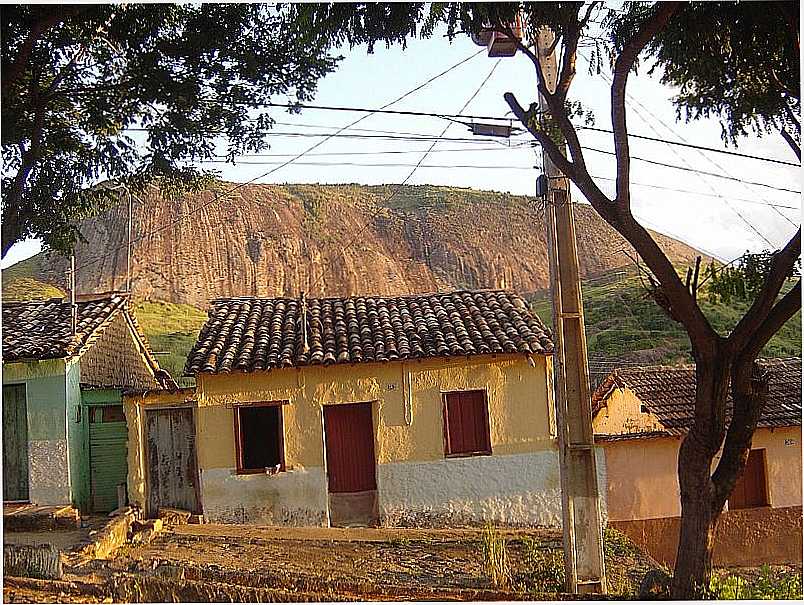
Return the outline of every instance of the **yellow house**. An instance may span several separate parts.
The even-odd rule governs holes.
[[[305,299],[230,298],[213,301],[208,320],[189,356],[185,371],[196,378],[196,389],[128,399],[126,407],[130,430],[129,489],[132,498],[151,513],[166,505],[202,511],[209,522],[303,525],[379,524],[389,526],[425,526],[493,523],[528,526],[560,526],[561,514],[560,482],[550,379],[552,345],[548,331],[522,298],[505,291],[466,291],[418,296]]]
[[[693,422],[695,389],[694,366],[621,368],[611,373],[594,392],[592,399],[595,440],[604,451],[607,481],[607,509],[609,524],[623,531],[648,549],[655,558],[672,564],[676,554],[681,509],[677,472],[678,451],[682,439]],[[770,372],[769,398],[754,435],[747,465],[727,504],[716,537],[715,562],[724,565],[753,565],[761,563],[800,563],[802,542],[801,358],[760,361]]]

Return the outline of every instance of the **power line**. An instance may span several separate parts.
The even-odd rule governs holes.
[[[418,142],[419,141],[429,142],[435,140],[471,143],[475,144],[492,142],[502,144],[499,139],[485,138],[462,138],[456,137],[450,138],[442,137],[440,138],[428,135],[412,136],[369,134],[344,134],[340,132],[332,133],[311,133],[273,131],[264,133],[264,136],[275,137],[316,138],[321,138],[325,137],[328,139],[337,138],[360,139],[399,140]],[[146,132],[148,129],[138,128],[127,128],[126,131],[139,132]],[[224,131],[216,131],[222,133]]]
[[[762,156],[758,156],[703,146],[653,137],[628,133],[628,138],[633,138],[663,143],[669,145],[677,146],[718,153],[739,157],[795,167],[800,167],[800,164]],[[588,130],[592,131],[613,134],[612,130],[587,126],[575,126],[579,130]]]
[[[679,166],[637,156],[631,155],[630,159],[664,167],[695,173],[738,182],[744,184],[764,187],[780,191],[796,194],[801,194],[801,191],[776,186],[764,183],[744,180],[737,177],[705,171],[686,166]],[[585,150],[615,156],[616,152],[585,146],[580,146]]]
[[[528,143],[523,142],[512,145],[507,145],[498,139],[488,138],[465,138],[437,137],[430,135],[400,136],[388,134],[358,134],[324,133],[274,132],[270,132],[265,136],[309,138],[317,138],[321,137],[334,138],[393,140],[416,142],[430,142],[435,140],[447,142],[455,142],[475,144],[494,143],[500,145],[499,149],[516,148]],[[681,166],[632,155],[631,159],[655,165],[714,177],[799,195],[801,191],[759,182],[749,181],[728,175],[705,171],[687,166]],[[587,146],[581,146],[585,150],[615,156],[615,152]],[[237,157],[276,157],[280,155],[286,157],[292,154],[245,154]],[[214,160],[199,160],[200,162],[213,163],[221,163]],[[373,152],[375,153],[402,153],[398,151],[394,152]],[[147,129],[128,129],[129,130],[144,131]],[[358,152],[367,155],[371,154],[372,152]],[[330,155],[348,155],[347,153],[339,154],[327,154]],[[228,157],[220,154],[213,157]],[[245,164],[255,162],[240,162]]]
[[[769,245],[773,246],[769,239],[762,234],[756,226],[750,221],[711,185],[709,182],[702,178],[707,187],[723,201],[729,209],[733,211],[749,228],[753,232]],[[671,147],[669,141],[653,138],[669,146],[671,152],[685,164],[690,171],[702,174],[702,172],[692,168],[683,156],[676,150]],[[632,106],[627,97],[626,101],[634,112],[654,133],[659,134],[658,130],[646,119],[640,113],[636,108]],[[606,74],[601,72],[601,76],[608,82],[612,84],[613,80]],[[686,143],[681,144],[691,148],[698,148],[700,147]],[[598,129],[591,127],[586,128],[592,130],[603,131],[603,129]],[[589,62],[588,58],[583,55],[581,56]],[[647,137],[638,137],[642,139]]]
[[[413,167],[417,164],[397,162],[377,163],[353,162],[300,161],[293,164],[299,166],[338,167],[346,166],[372,168],[384,168]],[[472,169],[495,170],[523,170],[532,171],[534,166],[492,165],[470,164],[420,164],[417,168],[434,169]],[[645,183],[633,182],[632,186],[652,188],[707,197],[722,198],[721,194],[711,194],[685,189],[681,189]],[[771,205],[778,208],[793,210],[800,209],[795,206],[760,201],[753,199],[732,197],[730,201],[736,201],[761,205]],[[246,160],[237,162],[234,164],[257,165],[280,165],[282,162],[262,161],[252,161]],[[614,182],[617,179],[601,176],[589,175],[596,179]],[[200,163],[232,163],[225,160],[205,160]],[[422,151],[412,151],[404,153],[414,153]],[[458,150],[462,151],[479,151],[477,150]],[[436,152],[440,150],[431,150],[430,153]]]
[[[342,253],[348,249],[358,241],[360,237],[384,208],[399,192],[423,163],[433,149],[438,143],[440,138],[445,134],[452,124],[448,123],[442,131],[439,138],[433,141],[430,147],[422,156],[417,163],[400,184],[396,186],[393,192],[377,205],[377,209],[372,214],[370,218],[348,243],[347,245],[342,248]],[[491,77],[502,59],[498,59],[486,77],[479,86],[462,107],[459,114],[464,111]],[[325,265],[318,279],[311,285],[311,289],[315,287],[324,277],[326,267]]]
[[[749,185],[762,186],[767,187],[767,185],[750,181],[746,181],[732,177],[724,167],[700,151],[696,152],[706,161],[711,164],[724,173],[727,177],[711,173],[707,173],[701,172],[701,174],[708,174],[722,178],[729,178]],[[680,138],[685,142],[687,142],[684,137],[675,132],[675,130],[653,113],[637,99],[628,94],[627,96],[630,100],[641,108],[646,113],[672,133]],[[793,221],[777,209],[772,206],[775,212],[784,219],[795,227],[799,226]],[[797,191],[793,193],[801,193]]]
[[[372,113],[367,114],[342,127],[338,131],[318,142],[276,167],[247,181],[240,183],[215,197],[210,201],[200,204],[191,210],[165,225],[144,234],[136,238],[129,243],[137,242],[174,226],[188,217],[219,201],[234,192],[250,184],[259,179],[267,176],[294,162],[308,153],[321,146],[331,138],[370,117]],[[439,73],[431,77],[423,83],[381,107],[380,110],[384,110],[418,91],[435,80],[466,63],[483,52],[484,48]],[[116,252],[123,246],[118,246],[102,256],[83,264],[79,268],[85,267],[94,264]]]
[[[354,112],[369,112],[373,114],[385,114],[440,118],[444,119],[455,118],[473,119],[478,120],[512,121],[512,117],[502,116],[464,115],[430,112],[375,109],[360,107],[333,106],[302,104],[263,103],[258,106],[279,107],[293,109],[303,109]],[[669,140],[643,135],[628,133],[628,138],[635,138],[706,151],[794,167],[799,167],[800,164],[768,157],[752,155],[728,150],[720,149],[683,142]],[[612,130],[588,126],[578,125],[577,130],[587,130],[612,134]],[[244,102],[240,104],[252,105]]]

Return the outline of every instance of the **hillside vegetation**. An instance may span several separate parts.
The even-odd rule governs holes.
[[[647,294],[636,275],[625,271],[615,271],[598,278],[583,281],[582,285],[588,349],[591,357],[614,358],[627,363],[660,364],[688,363],[692,362],[688,338],[681,325],[670,319]],[[727,334],[747,311],[750,305],[747,301],[733,300],[728,304],[710,302],[705,289],[699,296],[700,306],[715,329],[722,334]],[[801,312],[790,319],[760,354],[765,357],[801,356]],[[535,310],[548,325],[552,324],[551,303],[547,292],[543,291],[533,296],[531,300]]]
[[[182,377],[183,369],[186,358],[200,331],[208,315],[202,310],[190,305],[153,301],[142,301],[134,305],[134,313],[154,352],[161,367],[165,369],[183,386],[191,383],[192,381]]]
[[[37,273],[37,256],[22,261],[2,271],[0,275],[2,282],[2,300],[40,300],[61,297],[65,294],[61,289],[52,284],[39,280],[34,277]]]

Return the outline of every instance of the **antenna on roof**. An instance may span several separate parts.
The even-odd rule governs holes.
[[[76,292],[76,283],[75,260],[75,254],[72,254],[70,260],[70,294],[71,316],[71,327],[72,335],[75,335],[77,331],[77,315]]]
[[[303,290],[300,295],[301,317],[302,345],[302,353],[306,354],[309,350],[307,334],[307,303],[305,293]]]

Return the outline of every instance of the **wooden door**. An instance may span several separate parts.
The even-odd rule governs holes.
[[[765,449],[750,450],[743,474],[738,480],[728,500],[730,510],[746,508],[762,507],[768,505],[765,469]]]
[[[3,414],[3,497],[4,501],[27,501],[29,497],[28,444],[26,391],[24,384],[3,386],[2,410]]]
[[[108,405],[94,405],[89,408],[90,472],[91,502],[91,510],[95,512],[110,512],[118,507],[118,486],[127,482],[127,427],[122,404],[110,404]]]
[[[198,479],[195,445],[195,432],[193,418],[193,410],[189,408],[174,408],[170,409],[147,411],[146,416],[146,438],[148,474],[148,515],[155,516],[161,508],[176,508],[199,513]]]
[[[376,465],[374,453],[374,434],[371,403],[359,403],[358,404],[332,405],[324,407],[324,416],[326,440],[326,452],[328,487],[329,493],[350,493],[376,490]]]

